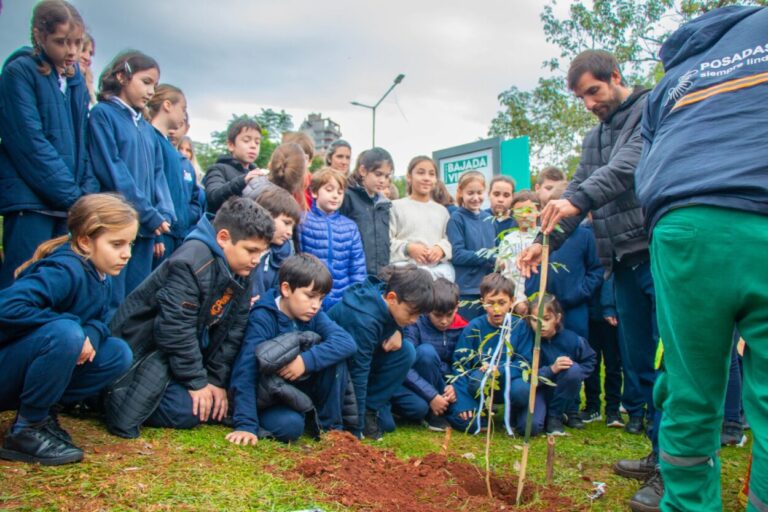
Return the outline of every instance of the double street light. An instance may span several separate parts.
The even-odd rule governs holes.
[[[394,81],[381,98],[373,105],[362,104],[362,103],[355,101],[350,102],[352,105],[369,109],[372,111],[372,147],[375,147],[376,119],[376,110],[378,107],[392,90],[404,79],[405,74],[398,74]]]

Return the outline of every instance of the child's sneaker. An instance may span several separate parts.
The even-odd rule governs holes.
[[[566,418],[565,425],[570,428],[575,429],[581,430],[585,428],[584,422],[582,420],[578,412],[574,413],[566,414]]]
[[[443,416],[439,416],[435,415],[430,412],[428,416],[426,421],[428,430],[435,432],[445,432],[451,426],[448,422]]]
[[[563,424],[562,418],[555,416],[548,416],[546,420],[545,429],[547,435],[560,436],[565,436],[566,434]]]
[[[730,446],[743,447],[747,440],[742,423],[730,421],[725,421],[720,436],[721,442],[721,446]]]
[[[606,413],[606,426],[610,428],[624,428],[625,424],[622,417],[620,413]]]
[[[589,410],[583,410],[580,415],[582,422],[586,424],[596,421],[602,420],[602,416],[599,411]]]
[[[383,439],[383,434],[378,425],[378,415],[376,411],[366,410],[364,418],[363,438],[376,441]]]

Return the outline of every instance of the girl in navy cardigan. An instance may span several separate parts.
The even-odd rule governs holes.
[[[5,437],[0,454],[0,458],[55,466],[83,459],[83,451],[74,445],[70,436],[57,422],[54,408],[58,403],[66,405],[94,396],[128,369],[133,356],[124,340],[111,337],[106,323],[110,296],[111,278],[118,275],[131,257],[131,245],[137,233],[138,221],[136,212],[121,197],[105,194],[92,194],[79,199],[69,211],[67,226],[70,233],[41,244],[30,261],[21,266],[17,281],[0,296],[0,410],[18,410],[16,420]]]
[[[463,174],[459,181],[456,195],[458,207],[453,213],[447,225],[447,236],[452,246],[453,252],[452,260],[456,275],[456,282],[460,289],[462,305],[460,315],[469,321],[484,313],[480,303],[480,283],[485,275],[493,272],[496,262],[496,257],[493,253],[483,252],[492,250],[495,246],[496,233],[492,217],[487,211],[481,210],[485,196],[485,178],[480,172],[470,171]]]
[[[113,191],[122,194],[138,212],[140,223],[139,234],[134,244],[132,257],[125,272],[114,280],[112,308],[116,309],[125,297],[151,273],[155,238],[169,232],[175,219],[175,213],[163,167],[162,152],[151,125],[144,120],[142,113],[153,94],[159,78],[159,68],[155,60],[137,51],[118,54],[102,74],[99,83],[99,102],[92,110],[90,115],[88,148],[94,170],[103,191]]]
[[[30,258],[39,244],[66,232],[66,211],[84,194],[99,191],[99,186],[87,165],[85,145],[89,97],[87,87],[77,65],[77,59],[83,39],[83,20],[73,6],[63,1],[45,1],[37,4],[33,12],[32,27],[32,48],[20,48],[6,60],[0,79],[0,198],[0,213],[3,217],[3,243],[5,258],[0,274],[0,289],[13,283],[13,274],[17,267]]]
[[[195,174],[183,168],[185,159],[177,149],[169,138],[171,130],[181,129],[186,123],[187,103],[183,92],[173,85],[161,84],[156,88],[155,93],[147,105],[147,109],[157,142],[161,149],[163,168],[176,215],[176,220],[169,233],[161,236],[154,244],[155,267],[177,249],[191,230],[197,223],[201,214],[201,208]]]

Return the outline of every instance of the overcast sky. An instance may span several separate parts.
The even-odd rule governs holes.
[[[353,100],[373,105],[401,72],[406,77],[377,110],[377,144],[392,152],[398,174],[402,174],[410,157],[485,138],[491,121],[498,109],[497,94],[513,85],[525,89],[533,87],[542,73],[541,62],[558,54],[555,48],[545,42],[539,15],[543,2],[532,0],[484,0],[462,3],[430,0],[346,1],[286,0],[278,1],[232,0],[71,0],[81,13],[96,41],[94,68],[96,76],[117,52],[134,47],[156,58],[161,65],[161,81],[180,86],[187,96],[194,140],[209,141],[211,131],[223,128],[232,113],[258,113],[260,108],[284,109],[293,116],[296,129],[309,112],[319,112],[340,124],[344,137],[353,145],[353,155],[371,145],[371,111],[350,105]],[[0,18],[0,55],[4,57],[22,44],[29,44],[29,24],[34,0],[5,0]]]

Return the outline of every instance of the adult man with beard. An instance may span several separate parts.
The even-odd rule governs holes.
[[[550,249],[556,251],[591,211],[600,258],[608,273],[614,273],[622,362],[624,369],[624,394],[622,401],[630,416],[625,429],[631,433],[642,433],[644,417],[654,419],[653,388],[655,377],[654,361],[658,337],[655,316],[655,299],[650,267],[649,243],[642,212],[634,192],[634,174],[643,146],[640,130],[642,114],[648,91],[640,87],[629,88],[624,81],[614,56],[606,51],[588,50],[578,55],[570,65],[567,78],[569,88],[600,121],[584,138],[581,159],[573,179],[561,199],[550,201],[541,214],[541,231],[550,234]],[[619,475],[647,480],[629,503],[633,510],[657,510],[664,489],[657,464],[657,430],[649,426],[648,433],[653,445],[653,452],[642,460],[620,460],[613,468]],[[543,253],[540,234],[534,243],[519,256],[518,265],[525,276],[535,272]],[[563,230],[553,230],[558,223]]]

